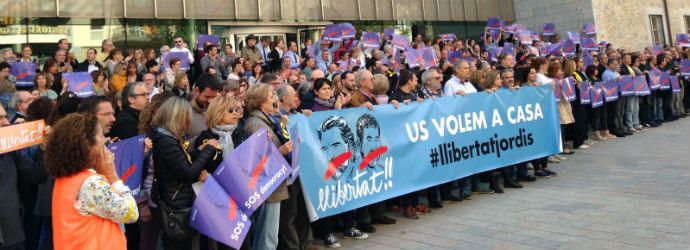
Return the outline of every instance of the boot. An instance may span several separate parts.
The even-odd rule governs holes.
[[[602,133],[599,132],[601,131],[595,131],[594,130],[593,135],[594,140],[599,141],[606,141],[606,139],[603,135],[602,137]]]
[[[499,170],[503,179],[505,188],[522,188],[524,187],[520,184],[514,181],[511,177],[511,172],[513,171],[510,171],[509,167],[507,167]]]
[[[501,188],[498,181],[498,175],[493,175],[493,173],[489,181],[490,185],[490,188],[494,190],[496,194],[497,193],[504,193],[504,192]]]

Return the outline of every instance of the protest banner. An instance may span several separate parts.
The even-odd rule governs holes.
[[[642,75],[634,77],[635,95],[638,96],[645,96],[650,94],[651,93],[650,89],[646,80],[646,77]]]
[[[545,23],[543,26],[543,28],[542,35],[547,36],[551,36],[555,35],[556,30],[555,23]]]
[[[66,72],[61,75],[68,81],[68,91],[74,92],[78,97],[84,98],[90,96],[94,94],[93,87],[93,79],[89,72]]]
[[[400,35],[396,34],[393,34],[392,44],[394,48],[394,49],[403,50],[410,46],[410,42],[407,36]]]
[[[612,80],[604,81],[603,85],[604,89],[604,93],[605,101],[608,102],[614,101],[618,100],[619,95],[619,84],[617,79],[610,79]]]
[[[487,28],[492,29],[497,29],[499,30],[504,27],[505,23],[506,22],[499,17],[489,17],[487,21]]]
[[[584,24],[582,29],[584,34],[589,36],[596,35],[597,32],[596,31],[595,25],[592,23],[588,23]]]
[[[667,90],[671,89],[671,77],[668,71],[661,71],[660,81],[660,85],[659,89],[662,90]]]
[[[592,57],[587,53],[584,57],[583,55],[583,60],[584,64],[583,68],[587,68],[587,66],[592,65],[594,65],[594,61]]]
[[[623,75],[620,80],[619,82],[619,86],[620,96],[631,96],[635,95],[635,90],[633,78],[631,75]]]
[[[163,58],[163,67],[164,71],[170,68],[170,67],[169,63],[172,58],[177,58],[181,60],[181,70],[185,71],[189,69],[190,65],[189,60],[189,52],[168,52]]]
[[[438,65],[437,66],[436,54],[432,47],[426,47],[419,49],[419,50],[422,56],[422,60],[424,61],[425,68],[428,69],[432,67],[437,67]]]
[[[577,97],[575,89],[576,88],[575,83],[575,79],[572,77],[568,77],[562,80],[561,81],[561,88],[564,96],[568,102],[571,102],[577,99]]]
[[[145,133],[141,135],[118,141],[108,145],[108,149],[114,154],[116,170],[118,175],[124,184],[130,188],[131,192],[135,199],[139,197],[141,190],[143,177],[144,157],[144,141],[146,137]]]
[[[448,54],[448,61],[450,61],[452,65],[453,64],[457,61],[462,59],[463,58],[462,56],[463,52],[459,50],[455,51],[449,51]]]
[[[37,65],[33,63],[27,62],[10,62],[10,74],[16,77],[16,87],[33,87],[33,82],[35,78],[37,69]]]
[[[503,32],[510,34],[515,34],[517,29],[517,27],[514,23],[513,25],[505,26],[504,25]],[[495,32],[500,34],[501,29],[489,29],[490,32]]]
[[[589,81],[584,81],[579,84],[580,103],[581,105],[586,104],[591,104],[591,86]]]
[[[678,33],[680,34],[676,34],[676,45],[683,47],[690,47],[690,34],[684,33]]]
[[[342,23],[341,22],[340,27],[342,33],[341,37],[343,40],[346,39],[354,39],[356,35],[356,28],[350,23]]]
[[[682,90],[680,86],[679,80],[678,76],[674,75],[672,76],[670,76],[670,86],[672,90],[673,93],[680,93]]]
[[[454,33],[448,33],[444,34],[439,34],[438,36],[444,41],[452,41],[456,40],[456,37]]]
[[[567,57],[571,57],[575,56],[576,50],[576,46],[574,41],[569,39],[566,39],[562,44],[562,50],[563,54]]]
[[[204,49],[204,44],[209,43],[210,43],[217,46],[219,45],[219,36],[217,35],[210,35],[202,34],[197,36],[197,44],[196,42],[197,47],[196,50],[201,51],[205,50]]]
[[[604,103],[604,94],[605,90],[604,89],[601,82],[595,82],[590,89],[591,99],[592,108],[596,108],[601,107]]]
[[[681,66],[680,73],[683,76],[690,76],[690,59],[682,59],[680,65]]]
[[[222,188],[237,202],[238,206],[245,214],[250,215],[278,188],[283,181],[287,179],[292,172],[292,168],[285,160],[269,137],[266,129],[262,128],[249,137],[241,144],[226,158],[224,157],[223,162],[217,167],[216,171],[212,174]]]
[[[531,45],[533,44],[532,39],[532,35],[530,31],[523,31],[518,34],[519,39],[521,44],[527,45]]]
[[[562,56],[561,45],[561,43],[553,43],[555,44],[550,44],[546,46],[546,50],[549,55],[558,56]]]
[[[44,120],[37,120],[39,121],[28,122],[0,128],[0,154],[2,154],[39,144],[44,142],[45,138],[44,132],[45,128],[45,124]]]
[[[656,69],[649,71],[648,75],[649,79],[649,86],[650,90],[656,90],[660,88],[661,86],[661,71],[657,70],[659,69]]]
[[[580,44],[581,38],[579,33],[573,32],[568,31],[567,34],[568,39],[573,41],[574,44]]]
[[[408,48],[404,53],[407,60],[407,63],[410,68],[419,67],[424,60],[422,57],[422,54],[420,50],[411,48]]]
[[[599,47],[594,38],[582,38],[581,41],[581,47],[583,51],[599,51]]]
[[[556,102],[560,102],[562,95],[563,97],[562,88],[562,81],[564,80],[560,79],[550,78],[551,82],[553,85],[554,92],[553,92],[555,99]]]
[[[394,29],[390,28],[384,28],[384,39],[388,40],[392,40],[392,36],[394,33]]]
[[[301,137],[299,158],[301,183],[305,197],[308,213],[311,221],[340,213],[485,171],[557,153],[561,150],[558,116],[551,86],[544,85],[537,87],[524,87],[517,91],[502,89],[493,94],[478,93],[460,97],[445,97],[421,103],[414,102],[396,109],[391,105],[376,105],[373,111],[363,108],[317,112],[308,117],[300,114],[291,116],[289,127],[297,126]],[[429,156],[421,161],[420,155]]]
[[[366,32],[362,32],[362,35],[360,39],[363,48],[379,48],[381,45],[381,41],[379,33],[373,32],[368,32],[364,31]]]

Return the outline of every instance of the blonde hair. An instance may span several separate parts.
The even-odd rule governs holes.
[[[206,117],[206,124],[207,128],[211,128],[218,124],[222,120],[224,116],[226,111],[231,107],[235,107],[235,108],[240,106],[240,102],[236,100],[233,96],[229,95],[218,97],[211,100],[208,107],[205,115]]]
[[[181,142],[183,141],[184,135],[190,126],[192,113],[191,103],[185,99],[177,97],[171,97],[162,104],[155,114],[151,122],[151,127],[160,127],[169,131]]]
[[[374,77],[374,87],[372,91],[374,95],[384,95],[388,91],[390,87],[388,78],[383,74],[375,74]]]
[[[495,81],[500,78],[500,76],[499,72],[495,70],[492,70],[485,74],[485,80],[481,87],[485,90],[493,89]]]
[[[111,73],[114,75],[120,75],[121,73],[122,68],[127,68],[127,64],[123,62],[120,62],[119,64],[118,62],[114,68],[114,71]],[[125,74],[127,73],[126,71]]]
[[[564,76],[570,76],[574,75],[576,68],[576,64],[574,60],[570,59],[564,62],[563,72]]]
[[[174,79],[174,82],[173,87],[175,88],[179,88],[180,82],[186,78],[187,76],[187,74],[183,72],[177,73]],[[187,92],[189,92],[189,82],[188,80],[187,86],[184,90]]]
[[[255,84],[250,87],[247,92],[245,99],[245,104],[248,111],[252,112],[256,110],[260,110],[262,104],[270,98],[272,98],[272,86],[265,84]]]

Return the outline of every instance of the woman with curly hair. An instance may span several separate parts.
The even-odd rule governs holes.
[[[50,175],[56,177],[53,195],[52,209],[53,215],[53,237],[55,245],[67,249],[127,249],[125,236],[118,223],[135,223],[139,216],[135,201],[130,190],[119,178],[116,171],[114,161],[114,155],[105,147],[106,139],[95,115],[75,113],[68,115],[56,123],[48,137],[45,154],[46,160],[46,167]]]

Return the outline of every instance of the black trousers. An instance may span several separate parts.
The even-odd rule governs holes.
[[[286,200],[281,201],[279,237],[278,249],[294,249],[298,250],[303,249],[310,249],[313,241],[312,232],[304,199],[304,195],[301,188],[299,176],[292,185],[288,186],[289,198]]]
[[[619,114],[618,112],[618,108],[620,100],[617,100],[613,101],[605,103],[607,115],[607,121],[609,129],[613,132],[618,133],[622,132],[622,125],[617,122]]]
[[[543,157],[543,158],[536,159],[531,161],[533,168],[535,172],[546,169],[548,166],[548,162],[547,157]]]
[[[588,137],[588,133],[590,120],[590,114],[591,106],[587,105],[582,105],[576,102],[572,103],[572,109],[575,121],[573,128],[573,147],[577,148],[583,144]]]
[[[596,108],[592,108],[591,113],[591,125],[593,130],[596,131],[604,131],[609,130],[607,116],[607,112],[606,105],[602,105],[602,106]]]

